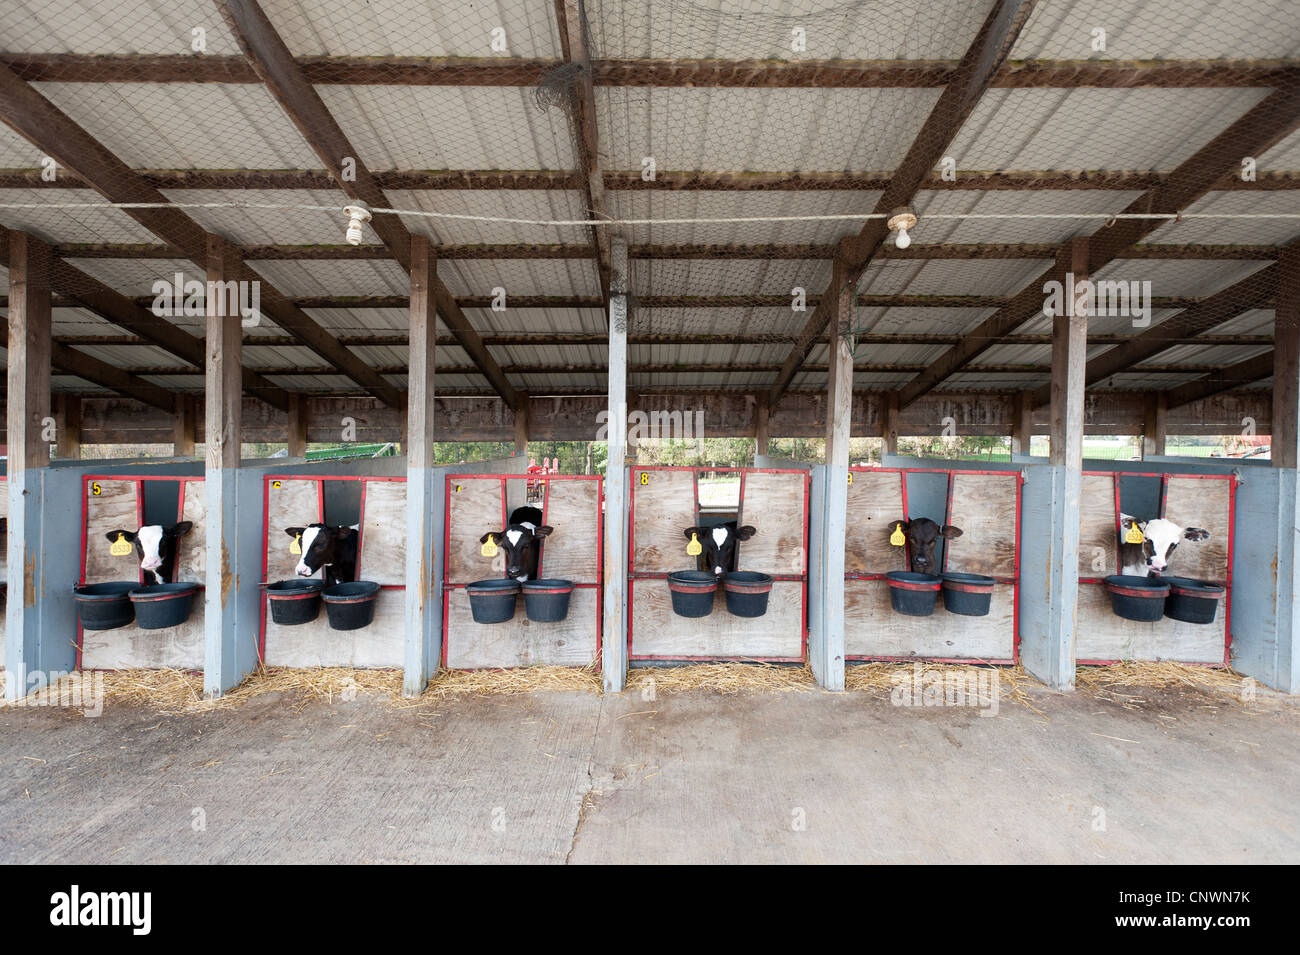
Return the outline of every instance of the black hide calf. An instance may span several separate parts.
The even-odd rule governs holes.
[[[486,543],[489,539],[504,551],[506,576],[521,581],[536,579],[540,562],[542,539],[552,533],[553,527],[542,524],[543,514],[537,507],[525,506],[516,509],[510,516],[509,523],[503,531],[485,533],[480,539],[480,543]]]
[[[116,542],[120,536],[135,545],[136,553],[140,560],[140,569],[146,576],[146,583],[158,584],[175,582],[175,572],[179,538],[192,530],[192,522],[184,521],[171,526],[155,525],[144,525],[135,532],[116,530],[106,533],[109,542]]]
[[[689,541],[693,534],[703,548],[696,562],[699,570],[713,573],[717,576],[736,570],[736,550],[738,541],[748,540],[757,532],[755,527],[748,525],[738,528],[735,521],[728,521],[712,527],[695,526],[684,528],[684,536]]]
[[[941,526],[927,518],[919,518],[909,521],[896,521],[890,527],[890,534],[900,527],[905,536],[911,556],[910,569],[916,573],[938,574],[938,565],[934,557],[935,544],[939,538],[953,539],[962,536],[962,529],[949,525]]]
[[[345,526],[330,526],[320,523],[314,523],[305,527],[284,528],[289,537],[301,537],[300,546],[302,552],[295,570],[297,576],[312,577],[324,566],[324,580],[327,587],[356,580],[359,533],[356,528]]]

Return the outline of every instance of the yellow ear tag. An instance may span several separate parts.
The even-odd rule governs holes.
[[[116,541],[112,542],[110,546],[110,554],[114,556],[125,556],[130,555],[132,551],[132,544],[126,540],[123,534],[119,533]]]
[[[301,536],[299,533],[290,544],[289,551],[291,554],[298,555],[302,554],[300,540],[301,542]]]
[[[483,543],[480,552],[482,556],[491,558],[496,556],[498,549],[493,538],[489,537],[487,541]]]
[[[1125,542],[1131,544],[1141,544],[1145,539],[1142,531],[1136,523],[1132,523],[1126,533],[1125,538]]]
[[[894,546],[904,546],[906,539],[901,524],[896,524],[893,532],[890,537],[890,544]]]
[[[696,533],[691,533],[691,539],[686,548],[686,553],[691,556],[697,556],[701,554],[702,550],[702,546],[698,540]]]

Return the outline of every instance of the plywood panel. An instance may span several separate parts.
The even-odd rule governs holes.
[[[889,537],[896,522],[905,518],[902,489],[904,476],[896,472],[856,471],[852,473],[853,482],[848,486],[845,556],[846,573],[878,574],[907,569],[906,548],[889,545]]]
[[[7,479],[0,478],[0,519],[7,520],[9,505],[8,496]]]
[[[743,481],[744,496],[740,513],[740,524],[755,526],[756,534],[747,541],[740,542],[736,566],[738,570],[755,571],[770,574],[804,574],[807,562],[805,542],[807,521],[806,472],[790,473],[769,473],[746,471]]]
[[[206,515],[206,499],[204,482],[196,481],[180,481],[180,490],[183,495],[180,520],[189,521],[193,524],[191,531],[178,540],[176,580],[206,583],[206,542],[205,537]]]
[[[543,543],[541,576],[566,579],[579,583],[599,583],[599,553],[601,526],[600,493],[599,482],[592,480],[551,480],[546,482],[548,487],[545,512],[546,523],[555,529]]]
[[[944,611],[940,595],[934,614],[928,617],[914,617],[896,613],[892,610],[887,583],[883,580],[846,580],[845,585],[845,653],[852,658],[861,656],[1010,660],[1014,652],[1014,584],[1000,584],[995,587],[988,617],[970,617]]]
[[[1015,472],[999,474],[975,474],[954,472],[951,479],[952,492],[948,523],[962,529],[962,536],[946,542],[946,570],[998,577],[1013,577],[1016,572],[1016,534],[1017,516],[1016,501],[1019,477]]]
[[[286,527],[303,527],[321,520],[319,481],[302,479],[278,479],[270,482],[267,491],[267,580],[271,582],[292,578],[300,556],[289,552],[293,541],[283,532]]]
[[[135,532],[139,526],[137,482],[133,480],[100,480],[87,483],[86,528],[86,562],[85,579],[87,583],[140,580],[139,559],[133,545],[130,555],[117,557],[109,553],[110,544],[105,535],[119,529]],[[100,494],[93,493],[97,486]]]
[[[684,618],[673,614],[667,581],[659,579],[634,581],[631,599],[632,655],[673,658],[696,657],[719,658],[771,658],[798,659],[802,658],[803,608],[803,583],[799,581],[776,581],[771,592],[767,614],[758,618],[742,618],[728,614],[721,589],[717,594],[714,610],[708,617],[696,619]]]
[[[478,624],[473,621],[467,592],[462,588],[450,590],[447,631],[447,667],[455,668],[511,667],[544,664],[548,665],[587,666],[596,659],[599,641],[598,589],[591,587],[575,589],[571,596],[568,616],[562,621],[543,623],[529,621],[525,613],[522,594],[518,599],[516,614],[512,620],[498,624]]]
[[[1166,494],[1165,517],[1184,527],[1200,527],[1210,532],[1210,538],[1201,542],[1181,541],[1170,561],[1169,575],[1223,581],[1227,576],[1231,505],[1231,489],[1229,480],[1169,476]]]
[[[452,478],[448,488],[449,514],[446,574],[449,581],[455,583],[466,583],[504,575],[505,559],[501,550],[491,559],[482,556],[480,538],[485,532],[502,530],[504,525],[502,481],[497,478]]]
[[[192,613],[185,622],[176,627],[159,630],[141,630],[134,624],[108,631],[82,631],[82,669],[174,668],[190,671],[202,671],[204,664],[204,595],[201,591],[195,595]]]
[[[686,554],[687,539],[683,532],[685,528],[695,525],[695,474],[689,470],[644,471],[632,468],[632,498],[633,514],[631,571],[639,573],[652,572],[667,573],[696,567],[696,559]]]
[[[1110,597],[1103,584],[1081,584],[1079,588],[1077,660],[1168,660],[1190,663],[1223,663],[1225,648],[1225,606],[1222,600],[1214,623],[1206,625],[1189,624],[1164,618],[1154,623],[1131,622],[1112,613]]]
[[[1079,576],[1098,578],[1117,573],[1117,520],[1115,497],[1115,476],[1107,474],[1083,474],[1082,482],[1080,525]]]
[[[364,510],[361,528],[358,579],[372,581],[388,585],[404,585],[406,572],[406,481],[366,481],[365,486]]]
[[[354,631],[337,631],[328,626],[326,607],[322,606],[319,617],[311,623],[295,626],[280,626],[272,623],[268,610],[265,649],[266,665],[271,666],[302,667],[343,666],[364,668],[371,667],[401,667],[404,660],[405,590],[381,590],[376,600],[375,617],[370,626]]]

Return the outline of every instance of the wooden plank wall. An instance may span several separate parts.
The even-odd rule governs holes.
[[[633,504],[631,573],[666,573],[696,568],[695,558],[686,554],[687,539],[683,530],[696,524],[695,501],[695,473],[690,470],[644,470],[633,467],[631,471]]]
[[[321,504],[318,480],[313,479],[278,479],[268,484],[266,502],[266,581],[273,582],[292,578],[300,555],[292,554],[289,549],[293,542],[284,532],[284,528],[304,526],[321,520]]]
[[[632,655],[678,659],[694,657],[705,658],[797,659],[801,657],[804,617],[802,581],[775,581],[769,597],[767,613],[759,618],[740,618],[727,613],[722,587],[717,590],[713,612],[704,618],[684,618],[673,614],[667,580],[650,578],[631,581]]]
[[[181,503],[179,520],[192,522],[191,532],[179,539],[177,561],[177,580],[192,581],[206,583],[206,541],[205,536],[206,500],[203,481],[181,481],[180,485]]]
[[[963,536],[946,541],[945,570],[997,577],[1014,577],[1016,573],[1016,549],[1018,472],[1006,472],[995,474],[973,474],[956,471],[951,476],[951,501],[947,523],[963,530]]]
[[[601,529],[600,484],[594,480],[558,480],[546,482],[545,521],[554,531],[544,540],[540,573],[544,577],[567,579],[577,583],[597,584],[600,579],[600,551]]]
[[[498,478],[466,478],[452,477],[448,491],[448,536],[445,569],[447,581],[454,584],[463,584],[504,575],[505,559],[501,550],[491,559],[482,556],[480,538],[485,532],[502,530],[504,526],[502,481]]]
[[[500,624],[479,625],[472,620],[467,591],[463,588],[449,589],[446,637],[446,665],[451,668],[478,668],[536,665],[588,666],[597,658],[599,647],[598,587],[575,588],[571,596],[569,612],[565,620],[552,623],[538,623],[528,620],[524,610],[522,595],[517,598],[518,604],[513,619]]]
[[[1189,624],[1165,618],[1149,623],[1131,621],[1117,616],[1112,612],[1110,596],[1103,584],[1080,584],[1078,610],[1080,624],[1076,652],[1078,661],[1145,660],[1169,660],[1188,663],[1223,664],[1225,652],[1225,604],[1221,599],[1215,621],[1208,625]]]
[[[903,501],[903,483],[906,475],[898,472],[860,470],[850,472],[852,483],[848,486],[847,527],[845,570],[849,574],[880,574],[907,569],[906,548],[889,545],[889,538],[897,521],[907,519]]]
[[[381,590],[376,600],[374,621],[368,626],[357,630],[339,631],[329,628],[326,609],[322,605],[318,619],[310,623],[294,626],[277,626],[270,621],[268,609],[265,660],[267,666],[306,667],[339,666],[362,668],[401,667],[404,658],[405,598],[404,590]]]
[[[745,474],[739,524],[755,526],[756,534],[738,545],[737,569],[774,574],[804,574],[807,564],[806,544],[807,518],[806,472],[790,473],[767,473],[759,471],[750,471]]]
[[[1231,481],[1227,480],[1172,476],[1168,478],[1164,516],[1184,527],[1200,527],[1210,532],[1209,539],[1198,542],[1182,541],[1170,561],[1170,575],[1225,582],[1228,576],[1228,553],[1231,530]]]
[[[1085,473],[1082,478],[1080,513],[1079,577],[1084,578],[1099,578],[1118,573],[1117,552],[1118,515],[1116,505],[1115,474],[1089,474]]]
[[[140,580],[139,558],[133,547],[129,556],[116,557],[109,553],[110,543],[104,535],[116,529],[136,531],[140,524],[140,507],[137,481],[133,479],[92,480],[86,484],[87,500],[85,518],[85,583]],[[94,494],[97,485],[100,493]]]
[[[1013,658],[1015,634],[1014,584],[995,585],[989,616],[971,617],[945,612],[940,594],[933,616],[913,617],[892,611],[887,581],[880,579],[870,580],[850,579],[845,581],[845,653],[848,658],[884,657],[989,660],[1009,660]]]
[[[406,585],[406,480],[374,480],[363,482],[365,487],[360,532],[360,551],[357,575],[359,579],[371,581],[386,585]]]

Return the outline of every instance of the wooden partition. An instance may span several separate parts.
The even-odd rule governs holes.
[[[177,511],[171,522],[186,520],[193,523],[192,531],[178,539],[175,578],[176,582],[191,581],[201,584],[188,619],[178,626],[159,630],[142,630],[135,624],[103,631],[77,629],[77,665],[79,669],[175,668],[192,671],[202,670],[204,659],[205,504],[203,478],[195,476],[84,475],[83,480],[82,534],[80,582],[89,583],[134,580],[147,583],[139,567],[140,558],[133,544],[129,555],[112,556],[106,534],[118,529],[136,531],[145,520],[145,485],[150,482],[174,482],[177,486]]]
[[[725,469],[634,466],[631,470],[631,524],[628,587],[629,615],[629,660],[640,661],[749,659],[776,662],[797,662],[805,659],[808,544],[809,471],[801,469]],[[737,570],[764,572],[775,578],[764,617],[739,618],[727,612],[722,586],[718,588],[712,613],[699,619],[674,615],[666,577],[673,571],[696,569],[696,558],[687,554],[684,528],[703,523],[709,508],[701,508],[699,486],[701,474],[737,475],[740,483],[739,505],[734,515],[715,509],[715,518],[735,516],[738,526],[753,525],[757,534],[737,546]]]
[[[267,583],[294,578],[299,555],[290,552],[293,541],[283,529],[317,522],[342,523],[325,512],[325,485],[337,481],[360,482],[360,507],[357,579],[378,582],[382,588],[376,600],[374,621],[365,628],[340,632],[330,627],[325,606],[315,621],[287,627],[272,622],[265,599],[261,607],[260,657],[267,666],[308,667],[328,666],[375,667],[402,667],[404,660],[405,602],[406,486],[404,477],[340,475],[267,475],[264,479],[265,540],[263,579]]]
[[[1226,665],[1231,642],[1232,568],[1236,476],[1231,474],[1176,474],[1156,472],[1084,472],[1080,520],[1080,547],[1077,661],[1081,664],[1100,664],[1128,660],[1162,660],[1211,665]],[[1208,541],[1182,543],[1173,553],[1167,575],[1212,581],[1225,585],[1226,593],[1213,624],[1199,625],[1164,618],[1152,623],[1131,621],[1114,615],[1103,578],[1119,572],[1119,522],[1122,482],[1142,480],[1159,485],[1157,513],[1131,513],[1141,521],[1163,516],[1185,527],[1201,527],[1211,532]]]
[[[7,567],[8,495],[7,478],[0,475],[0,583],[6,583],[6,588],[0,588],[0,635],[5,634],[7,597]]]
[[[994,471],[881,468],[851,468],[849,476],[845,570],[845,659],[851,661],[928,659],[942,661],[1010,663],[1018,659],[1019,541],[1019,505],[1022,476],[1018,471]],[[962,528],[963,536],[945,543],[942,571],[980,574],[996,578],[989,616],[965,616],[945,612],[941,596],[931,617],[915,617],[893,612],[885,574],[909,569],[908,547],[889,543],[896,522],[922,516]],[[912,512],[907,492],[909,474],[945,475],[948,489],[942,514]]]

